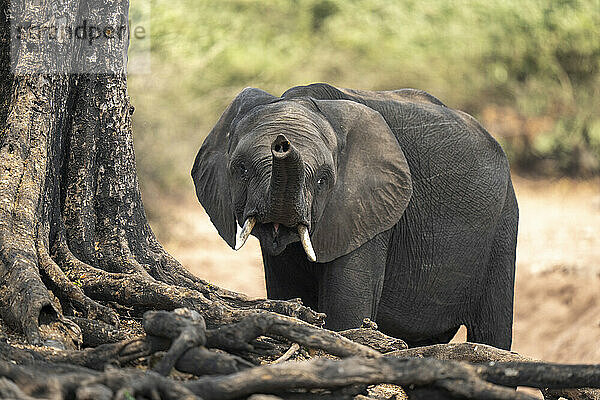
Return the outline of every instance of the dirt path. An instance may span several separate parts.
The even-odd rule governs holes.
[[[517,274],[514,337],[513,349],[523,354],[555,362],[600,362],[600,181],[576,182],[570,180],[536,181],[516,178],[514,182],[520,207],[520,220],[517,256]],[[252,236],[245,247],[237,252],[231,250],[219,236],[200,206],[191,196],[178,202],[161,206],[160,220],[154,219],[158,235],[170,251],[194,273],[218,285],[258,297],[266,296],[258,241]],[[456,339],[464,339],[464,333]]]
[[[582,183],[567,180],[551,181],[529,181],[518,178],[515,183],[521,213],[517,255],[517,275],[513,350],[550,361],[563,362],[600,362],[600,180]]]

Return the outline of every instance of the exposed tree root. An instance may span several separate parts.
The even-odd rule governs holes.
[[[441,360],[467,361],[473,363],[479,363],[492,361],[499,362],[536,362],[537,360],[523,356],[517,353],[496,348],[488,345],[466,342],[464,343],[456,343],[442,344],[397,350],[384,354],[388,357],[409,358],[424,358],[429,357]]]
[[[123,365],[133,360],[150,355],[153,352],[151,347],[144,339],[130,339],[119,343],[102,345],[97,347],[83,350],[61,350],[47,347],[29,348],[19,348],[2,343],[0,343],[0,349],[2,352],[0,359],[7,361],[13,361],[21,365],[32,365],[45,362],[84,367],[98,370],[102,370],[108,365]]]
[[[186,382],[186,386],[205,399],[222,399],[235,398],[255,393],[276,393],[296,388],[339,388],[354,384],[367,384],[388,383],[404,386],[431,386],[444,389],[451,398],[492,399],[533,399],[530,396],[499,385],[512,386],[522,385],[541,388],[553,385],[559,386],[572,385],[576,387],[600,387],[600,368],[596,366],[554,366],[546,369],[550,364],[522,363],[499,363],[473,366],[466,363],[431,359],[403,359],[383,357],[374,359],[352,358],[341,360],[316,359],[300,363],[288,363],[259,367],[228,376],[216,378],[204,378],[194,381]]]
[[[235,292],[221,288],[205,281],[198,277],[193,275],[188,271],[168,253],[164,250],[153,234],[149,239],[150,243],[156,254],[156,259],[160,260],[155,272],[152,275],[163,282],[178,286],[182,286],[200,292],[209,300],[222,303],[235,309],[250,310],[264,310],[297,318],[314,325],[323,326],[326,315],[318,312],[304,306],[299,298],[287,300],[257,299],[250,299],[244,294]]]
[[[447,360],[464,361],[472,363],[485,363],[496,362],[507,363],[524,362],[538,363],[545,368],[548,364],[543,364],[538,360],[528,357],[523,356],[517,353],[500,349],[487,345],[466,342],[468,343],[457,343],[443,344],[406,349],[385,353],[385,357],[411,358],[435,358],[441,360]],[[586,400],[591,399],[600,399],[600,391],[596,390],[574,389],[552,389],[552,386],[541,387],[543,395],[547,399],[557,399],[561,398]],[[595,367],[600,370],[600,365]],[[573,387],[581,387],[578,384]],[[552,369],[548,367],[548,372]]]
[[[362,328],[351,329],[339,332],[339,334],[357,343],[359,343],[374,349],[382,353],[386,353],[406,349],[408,346],[403,340],[391,337],[386,335],[372,327],[360,327]]]
[[[237,323],[222,326],[212,331],[207,331],[207,346],[232,351],[240,350],[251,351],[255,350],[250,342],[261,335],[275,335],[284,337],[291,341],[310,348],[322,349],[330,354],[345,357],[353,355],[359,355],[369,357],[379,357],[380,353],[366,346],[353,342],[334,332],[315,327],[292,318],[271,313],[265,312],[252,314]]]
[[[531,363],[498,363],[494,365],[472,365],[462,362],[429,359],[367,358],[350,358],[342,360],[317,359],[301,362],[287,362],[280,364],[255,367],[233,374],[215,377],[207,377],[184,382],[171,380],[149,372],[144,373],[139,370],[124,369],[120,370],[113,369],[102,373],[84,369],[72,372],[56,373],[35,366],[25,367],[0,361],[0,375],[12,381],[25,395],[59,393],[67,398],[83,391],[110,393],[99,385],[108,388],[111,394],[129,395],[142,397],[154,392],[165,398],[179,399],[200,397],[204,399],[231,399],[243,397],[256,393],[283,393],[293,390],[338,389],[370,384],[387,383],[410,387],[430,387],[444,394],[446,398],[490,399],[535,399],[528,395],[505,386],[527,385],[535,387],[573,385],[578,386],[600,386],[600,372],[596,366],[553,366]],[[15,390],[14,386],[4,385],[10,390]]]
[[[55,247],[56,259],[72,282],[77,282],[86,294],[95,299],[115,301],[122,305],[137,307],[143,311],[151,309],[161,309],[170,310],[185,307],[201,310],[209,325],[215,326],[236,321],[259,310],[271,308],[288,315],[300,317],[312,322],[322,323],[324,316],[302,305],[299,300],[285,301],[271,301],[267,300],[247,302],[247,307],[236,308],[219,298],[213,295],[212,300],[206,297],[199,291],[182,286],[171,285],[157,280],[145,273],[108,272],[102,269],[93,267],[77,259],[69,249],[63,237],[58,235]]]
[[[70,316],[69,319],[79,326],[82,334],[82,343],[83,347],[95,347],[99,345],[118,342],[126,339],[131,335],[131,331],[120,326],[111,325],[98,320]]]
[[[62,301],[69,301],[78,311],[82,312],[84,317],[93,320],[100,319],[108,324],[117,326],[119,321],[117,314],[110,308],[100,304],[86,296],[81,288],[77,284],[70,281],[65,274],[49,255],[47,248],[47,244],[43,243],[41,239],[38,239],[37,248],[38,259],[40,268],[43,272],[42,276],[50,281],[49,286]]]
[[[298,339],[300,331],[268,313],[265,319],[252,315],[237,323],[212,330],[206,328],[201,315],[192,310],[177,310],[173,312],[146,312],[143,325],[147,336],[79,351],[42,348],[19,349],[0,342],[0,395],[26,399],[54,396],[58,398],[93,398],[232,399],[259,393],[270,393],[301,398],[316,395],[323,398],[351,398],[364,391],[365,385],[385,383],[406,387],[411,398],[534,399],[529,395],[516,391],[511,387],[522,386],[553,389],[544,393],[546,398],[595,399],[600,392],[589,389],[562,389],[568,388],[600,387],[600,365],[567,365],[527,362],[518,354],[472,343],[441,345],[392,352],[383,357],[351,357],[340,360],[320,358],[303,361],[285,361],[268,365],[255,366],[241,358],[205,347],[248,348],[250,338],[271,331],[292,340]],[[159,374],[133,369],[105,368],[110,365],[122,366],[164,350],[167,354],[153,367]],[[319,344],[326,351],[339,349],[331,344],[332,337],[315,327],[319,331],[308,336],[325,336],[324,340],[304,339],[304,343]],[[164,376],[173,368],[202,377],[194,380],[178,381]],[[474,364],[451,358],[487,362]],[[336,337],[341,343],[348,340]]]
[[[204,319],[197,312],[185,309],[185,315],[180,317],[177,312],[182,313],[183,309],[178,309],[173,313],[169,313],[157,311],[151,312],[147,312],[144,317],[144,328],[148,335],[151,335],[171,339],[171,344],[167,352],[159,362],[152,368],[161,375],[168,375],[175,366],[177,361],[181,359],[182,355],[192,348],[206,345],[206,325]]]

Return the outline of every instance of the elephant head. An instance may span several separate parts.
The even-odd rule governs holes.
[[[260,240],[262,249],[272,255],[280,254],[290,243],[301,241],[310,261],[327,262],[351,252],[379,233],[390,228],[397,223],[406,208],[412,192],[412,185],[408,165],[396,138],[380,114],[367,106],[348,100],[316,100],[309,97],[277,98],[259,89],[247,88],[238,95],[225,111],[202,145],[196,157],[192,172],[198,198],[222,237],[232,248],[239,248],[251,232]]]

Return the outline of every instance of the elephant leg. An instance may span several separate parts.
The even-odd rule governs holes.
[[[267,293],[267,297],[271,299],[286,300],[294,298],[301,298],[304,305],[316,310],[318,305],[317,300],[318,287],[317,280],[304,251],[300,243],[291,243],[280,255],[274,256],[270,256],[263,249],[263,259]]]
[[[352,252],[331,262],[320,265],[319,273],[318,310],[328,315],[324,324],[328,329],[341,330],[358,327],[366,317],[374,321],[383,286],[388,245],[390,236],[390,230],[379,234]]]
[[[509,351],[512,343],[513,305],[513,289],[507,286],[515,280],[508,274],[503,274],[494,280],[490,280],[488,284],[489,289],[483,295],[477,308],[477,313],[470,318],[469,322],[466,323],[467,329],[467,341],[472,342],[486,344]]]
[[[518,219],[518,210],[512,184],[509,183],[507,196],[502,213],[502,218],[499,222],[497,233],[492,248],[488,265],[488,278],[486,284],[486,291],[482,296],[475,313],[467,324],[467,341],[488,344],[503,349],[510,350],[512,338],[514,287],[516,246]]]
[[[409,348],[418,347],[428,346],[432,345],[449,343],[454,337],[460,328],[460,326],[456,326],[458,327],[454,327],[443,333],[435,336],[428,339],[416,341],[406,340],[402,339],[408,344]]]

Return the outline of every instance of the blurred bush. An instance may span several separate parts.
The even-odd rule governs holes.
[[[506,0],[502,2],[447,0],[408,0],[400,2],[381,0],[181,0],[175,3],[165,0],[153,0],[151,26],[152,74],[130,76],[129,89],[135,106],[134,127],[139,172],[145,190],[176,191],[191,184],[189,173],[195,154],[203,139],[226,106],[243,87],[255,85],[276,95],[295,85],[324,81],[337,86],[378,90],[411,87],[423,89],[437,96],[449,106],[473,114],[501,141],[515,168],[536,173],[586,175],[600,173],[600,1],[556,0]],[[133,11],[138,3],[146,0],[132,0]]]

